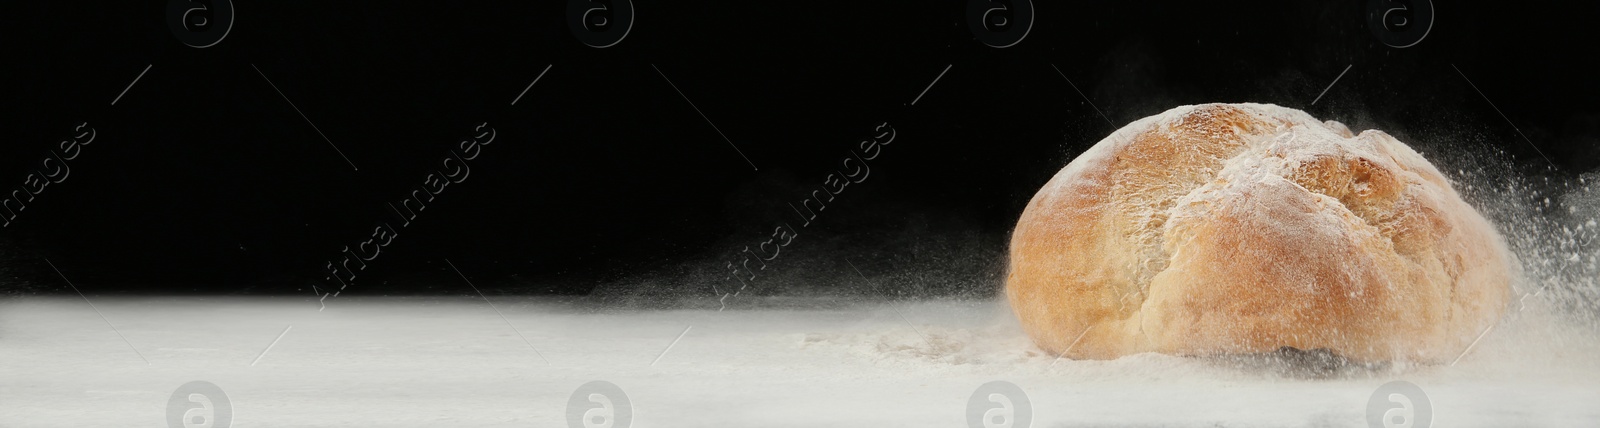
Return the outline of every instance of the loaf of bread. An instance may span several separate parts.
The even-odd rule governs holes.
[[[1299,110],[1263,104],[1210,104],[1179,107],[1132,123],[1111,134],[1063,168],[1028,203],[1012,235],[1006,289],[1010,304],[1028,335],[1044,350],[1075,359],[1108,359],[1140,352],[1198,355],[1269,353],[1288,346],[1302,350],[1325,349],[1350,360],[1436,362],[1453,360],[1501,316],[1510,298],[1510,281],[1517,272],[1505,243],[1490,223],[1454,191],[1446,178],[1416,151],[1382,131],[1369,130],[1355,136],[1339,122],[1322,122]]]

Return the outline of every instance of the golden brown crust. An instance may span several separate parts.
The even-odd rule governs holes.
[[[1453,357],[1483,329],[1497,321],[1509,296],[1510,256],[1488,222],[1457,196],[1443,176],[1410,148],[1379,131],[1354,135],[1336,122],[1323,123],[1297,110],[1258,104],[1214,104],[1182,107],[1127,125],[1069,164],[1030,200],[1012,236],[1007,296],[1027,333],[1045,350],[1075,358],[1105,358],[1150,351],[1189,355],[1270,352],[1282,347],[1325,348],[1357,360],[1406,359],[1432,362]]]

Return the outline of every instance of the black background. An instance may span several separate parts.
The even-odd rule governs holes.
[[[166,2],[10,2],[0,9],[1,182],[8,193],[81,120],[98,130],[64,183],[52,185],[0,232],[8,288],[33,292],[70,292],[50,263],[88,292],[305,294],[343,247],[366,239],[375,223],[394,220],[385,204],[403,197],[481,121],[498,130],[464,183],[452,185],[371,264],[348,293],[468,293],[444,260],[499,292],[583,294],[610,287],[711,294],[725,262],[793,217],[786,204],[800,201],[877,123],[890,122],[898,137],[874,163],[870,180],[849,189],[763,275],[784,279],[761,292],[864,290],[868,292],[990,293],[998,275],[1008,231],[1032,193],[1077,154],[1125,123],[1180,105],[1210,102],[1263,102],[1304,109],[1320,118],[1389,131],[1451,170],[1471,161],[1452,152],[1500,152],[1529,173],[1567,179],[1600,166],[1600,86],[1594,78],[1595,7],[1558,2],[1439,4],[1432,30],[1420,44],[1398,50],[1379,43],[1366,24],[1367,2],[1041,2],[1029,36],[1007,49],[984,46],[966,26],[966,2],[636,2],[635,23],[625,40],[603,50],[582,45],[566,25],[566,2],[236,2],[234,27],[221,43],[201,50],[181,44],[166,27]],[[853,281],[852,265],[880,283],[875,289]],[[110,104],[148,65],[151,69],[114,105]],[[550,70],[514,105],[509,104],[548,66]]]

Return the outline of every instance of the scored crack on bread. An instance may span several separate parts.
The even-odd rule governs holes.
[[[1111,134],[1063,168],[1030,200],[1013,232],[1006,284],[1007,298],[1026,332],[1042,349],[1072,358],[1104,359],[1142,352],[1194,355],[1272,352],[1286,346],[1305,350],[1323,348],[1357,361],[1397,360],[1436,362],[1456,357],[1484,330],[1498,321],[1509,299],[1515,268],[1503,239],[1475,209],[1463,201],[1440,172],[1415,151],[1382,131],[1369,130],[1354,136],[1342,123],[1319,121],[1302,111],[1265,104],[1211,104],[1179,107],[1132,123]]]

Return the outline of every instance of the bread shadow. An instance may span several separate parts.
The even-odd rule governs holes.
[[[1358,361],[1341,356],[1326,348],[1318,348],[1306,350],[1285,346],[1274,352],[1263,353],[1202,356],[1198,358],[1212,365],[1240,370],[1274,375],[1286,378],[1319,380],[1370,377],[1382,372],[1390,371],[1393,367],[1393,363],[1388,361],[1374,362]]]

